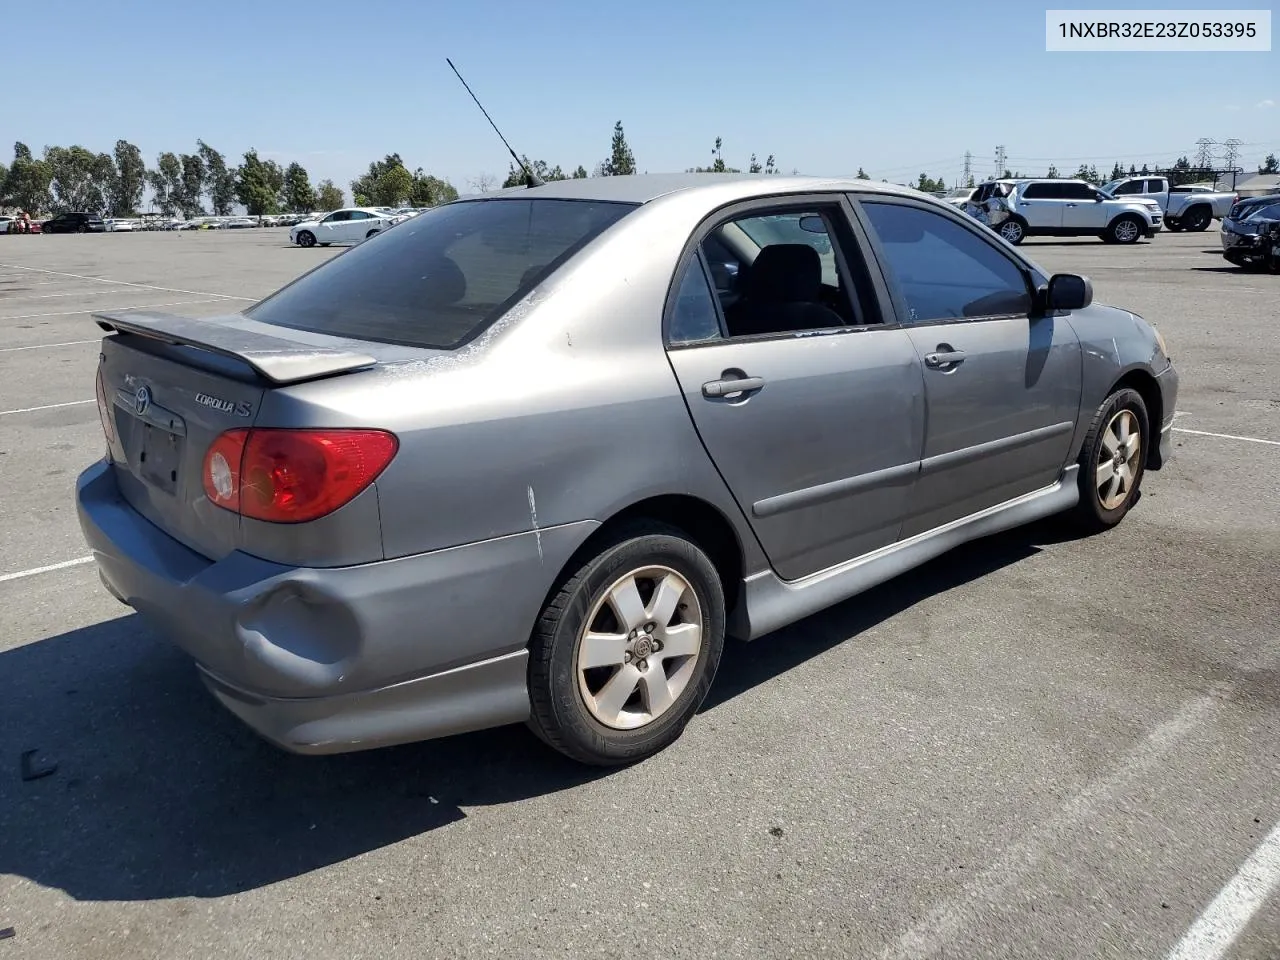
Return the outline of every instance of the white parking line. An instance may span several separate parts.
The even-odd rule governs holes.
[[[6,348],[0,348],[0,353],[16,352],[39,349],[44,349],[95,343],[99,343],[101,340],[96,339],[92,340],[84,340],[32,345]]]
[[[129,290],[117,290],[111,289],[107,290],[93,289],[78,291],[66,292],[44,295],[19,295],[19,299],[40,299],[61,298],[79,296],[110,295],[131,293]]]
[[[0,411],[0,416],[27,413],[68,407],[96,402],[95,400],[89,399],[44,405]]]
[[[51,572],[87,563],[93,560],[93,556],[86,556],[71,560],[7,574],[0,575],[0,583],[16,580],[44,573]]]
[[[160,286],[148,284],[122,281],[99,277],[79,275],[39,268],[28,267],[21,265],[0,263],[0,267],[8,269],[16,269],[63,277],[140,288],[200,296],[217,297],[254,302],[255,298],[244,297]]]
[[[158,307],[221,302],[227,300],[243,298],[234,298],[217,296],[212,298],[183,301],[169,302],[112,308],[116,311],[152,309]],[[92,308],[88,310],[82,310],[9,316],[0,316],[0,322],[11,320],[80,315],[96,312],[99,308]]]
[[[1215,960],[1222,957],[1244,929],[1267,897],[1280,883],[1280,823],[1278,823],[1261,843],[1168,955],[1168,960]]]
[[[1174,427],[1173,432],[1247,442],[1276,446],[1280,446],[1280,441],[1244,436]]]
[[[1214,685],[1204,694],[1183,704],[1177,713],[1153,730],[1120,759],[1107,778],[1094,782],[1070,799],[1048,820],[1028,830],[980,874],[906,930],[900,937],[881,954],[881,960],[925,960],[943,951],[962,931],[981,929],[991,905],[1006,899],[1009,892],[1040,870],[1052,870],[1057,859],[1068,854],[1081,827],[1096,816],[1105,816],[1115,810],[1117,797],[1141,784],[1154,771],[1161,769],[1168,754],[1191,732],[1211,717],[1232,689],[1226,681]]]

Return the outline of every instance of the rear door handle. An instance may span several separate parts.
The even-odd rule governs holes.
[[[725,379],[707,382],[702,385],[702,393],[706,398],[721,397],[738,393],[759,390],[765,385],[765,379],[757,377],[747,377],[734,379]]]
[[[966,355],[963,351],[943,349],[937,351],[927,354],[924,359],[927,366],[937,369],[955,366],[965,361]]]

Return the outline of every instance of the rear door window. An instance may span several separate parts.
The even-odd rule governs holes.
[[[629,203],[552,199],[503,199],[458,201],[428,211],[384,233],[376,244],[361,244],[330,260],[245,312],[248,316],[274,325],[335,336],[435,349],[454,349],[478,335],[563,262],[638,205]]]

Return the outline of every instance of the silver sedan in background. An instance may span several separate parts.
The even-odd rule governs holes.
[[[1157,329],[1128,310],[1094,303],[1087,277],[1050,274],[954,206],[905,188],[859,180],[695,174],[591,178],[509,190],[439,206],[337,256],[238,315],[199,320],[141,311],[97,316],[105,331],[96,388],[108,452],[78,478],[80,522],[108,589],[188,651],[216,698],[265,737],[294,752],[361,750],[523,721],[555,749],[588,764],[633,762],[675,742],[709,690],[728,636],[751,640],[857,594],[974,538],[1059,513],[1088,533],[1117,525],[1136,501],[1144,474],[1167,462],[1178,379]]]

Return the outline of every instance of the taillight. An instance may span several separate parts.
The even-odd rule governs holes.
[[[111,408],[107,398],[103,371],[100,364],[96,377],[96,400],[101,423],[106,438],[109,444],[115,441],[115,432]]]
[[[387,431],[358,429],[255,429],[229,431],[220,435],[205,453],[203,487],[211,502],[246,517],[269,522],[295,523],[313,520],[337,510],[360,494],[388,465],[398,449],[398,439]]]

